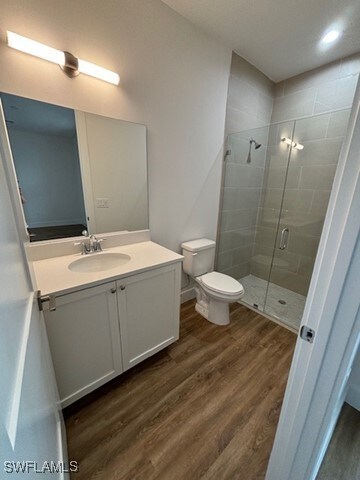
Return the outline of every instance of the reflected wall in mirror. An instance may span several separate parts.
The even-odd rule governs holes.
[[[15,169],[19,184],[24,213],[31,241],[46,240],[80,235],[85,229],[92,233],[103,233],[128,230],[148,229],[148,199],[146,141],[146,126],[79,111],[3,93],[1,97]]]

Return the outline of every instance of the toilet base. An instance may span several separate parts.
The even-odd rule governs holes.
[[[205,318],[212,323],[221,326],[230,324],[229,303],[224,302],[215,300],[206,296],[204,292],[197,286],[195,288],[197,302],[195,306],[195,310]]]

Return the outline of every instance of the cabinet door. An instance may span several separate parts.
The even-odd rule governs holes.
[[[44,311],[51,352],[62,406],[66,406],[105,383],[122,372],[122,364],[116,295],[116,286],[113,282],[55,298],[56,300],[56,310],[52,312],[48,310]]]
[[[179,338],[179,311],[180,289],[180,272],[181,264],[176,264],[132,276],[117,282],[120,328],[124,371],[128,369],[175,341]]]

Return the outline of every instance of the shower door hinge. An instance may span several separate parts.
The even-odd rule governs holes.
[[[315,335],[315,330],[312,329],[304,325],[303,325],[300,330],[300,338],[310,343],[313,343]]]

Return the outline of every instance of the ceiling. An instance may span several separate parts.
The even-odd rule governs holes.
[[[221,41],[264,73],[273,81],[277,82],[360,51],[360,0],[162,0],[167,5],[209,34]],[[334,28],[340,29],[343,33],[341,39],[330,47],[324,48],[320,41],[325,32]]]
[[[76,133],[74,110],[38,101],[9,94],[1,93],[1,99],[3,105],[5,118],[8,128],[12,128],[37,133],[49,135],[55,135],[73,137]]]

